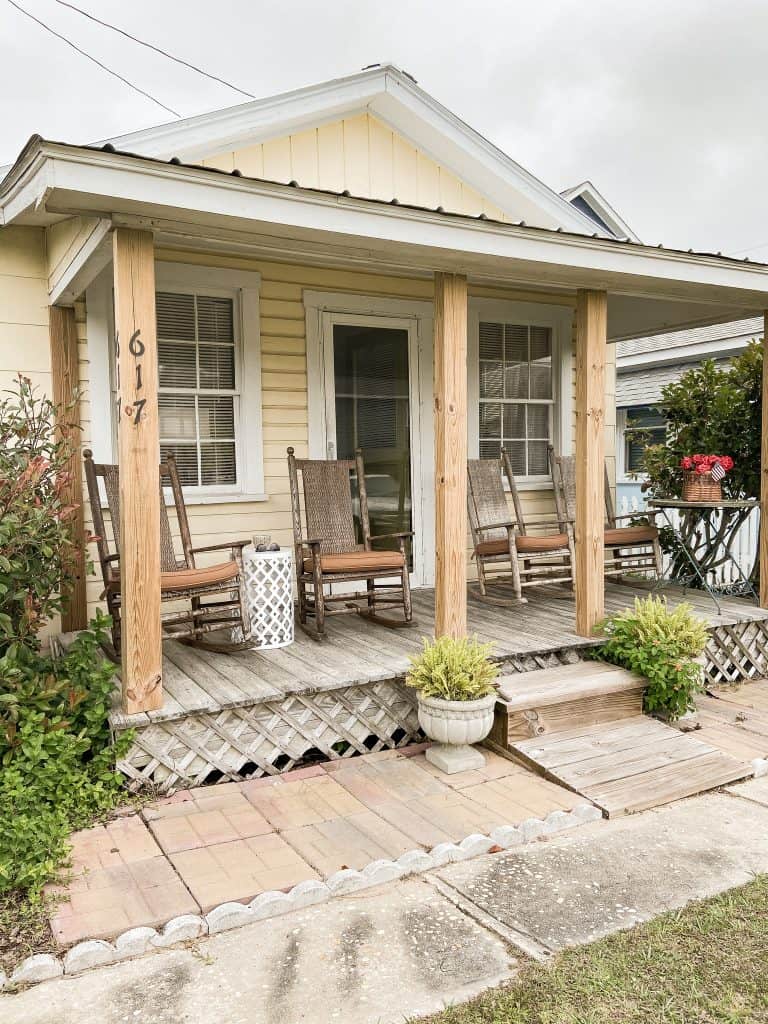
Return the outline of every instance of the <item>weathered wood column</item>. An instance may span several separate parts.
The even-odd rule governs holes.
[[[463,275],[435,273],[434,320],[435,487],[435,636],[464,637],[467,629],[466,568],[467,516],[467,281]]]
[[[576,472],[575,577],[576,629],[579,635],[590,636],[595,625],[604,615],[604,530],[605,508],[604,485],[605,441],[605,361],[607,338],[607,292],[579,289],[577,296],[576,323]]]
[[[761,460],[760,528],[759,537],[760,606],[768,609],[768,358],[766,354],[768,350],[768,310],[764,315],[762,385]]]
[[[85,540],[80,433],[80,406],[78,394],[79,377],[77,332],[73,308],[50,306],[49,311],[49,332],[52,381],[52,399],[61,413],[57,428],[58,435],[73,447],[68,466],[69,476],[64,501],[76,509],[70,521],[72,536],[77,548],[74,586],[68,596],[68,606],[62,614],[62,630],[66,632],[83,629],[87,626],[87,606],[85,560]]]
[[[158,378],[153,237],[150,232],[119,227],[114,231],[113,244],[118,400],[120,491],[120,557],[122,620],[121,648],[123,709],[129,714],[162,707],[162,660],[160,582],[160,548]]]

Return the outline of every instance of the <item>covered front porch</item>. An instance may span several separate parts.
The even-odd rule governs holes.
[[[431,589],[414,590],[414,627],[409,630],[386,630],[352,614],[330,619],[328,642],[318,645],[299,631],[294,644],[281,650],[243,651],[228,655],[195,649],[176,642],[165,643],[163,656],[164,702],[159,709],[127,715],[121,708],[121,692],[117,689],[110,723],[117,733],[133,727],[137,738],[120,766],[127,776],[166,788],[278,774],[322,760],[337,760],[368,752],[401,747],[421,740],[413,693],[402,684],[411,657],[421,649],[421,637],[434,633],[435,592]],[[492,608],[470,595],[468,602],[467,632],[490,644],[505,676],[576,663],[599,639],[582,637],[576,630],[574,598],[557,587],[535,590],[528,604],[510,609]],[[741,598],[724,598],[720,615],[707,595],[698,591],[668,590],[670,604],[689,601],[710,626],[705,672],[708,686],[764,676],[768,643],[768,612]],[[648,585],[608,583],[605,590],[606,612],[618,612],[648,592]]]

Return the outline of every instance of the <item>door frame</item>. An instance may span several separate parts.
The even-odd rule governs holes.
[[[305,290],[303,294],[306,320],[308,395],[308,449],[310,458],[328,458],[329,431],[334,427],[335,417],[327,412],[330,395],[327,383],[332,348],[334,324],[357,324],[404,330],[408,331],[411,450],[411,486],[413,531],[413,568],[411,579],[413,586],[430,586],[434,581],[434,469],[433,423],[431,413],[433,383],[432,354],[434,313],[432,301],[402,299],[345,293],[323,292]]]

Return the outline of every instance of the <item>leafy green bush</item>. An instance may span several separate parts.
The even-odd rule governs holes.
[[[129,734],[122,735],[116,747],[111,745],[107,718],[115,668],[100,655],[99,645],[107,639],[104,630],[110,619],[99,615],[88,630],[78,635],[65,655],[58,659],[17,645],[0,658],[0,892],[23,888],[34,899],[67,859],[69,831],[86,826],[93,818],[115,806],[124,793],[114,760],[123,754],[132,740]]]
[[[499,667],[488,659],[492,644],[480,644],[477,639],[441,637],[433,641],[425,639],[422,653],[411,659],[411,668],[406,677],[406,684],[414,688],[424,697],[431,697],[452,701],[472,701],[489,695],[494,692]]]
[[[695,616],[690,605],[682,603],[670,611],[665,600],[649,597],[645,599],[635,598],[634,607],[611,617],[602,624],[601,630],[606,637],[605,643],[593,653],[596,658],[632,670],[649,680],[644,699],[645,710],[650,713],[659,712],[673,721],[694,708],[694,695],[702,689],[700,666],[693,660],[703,652],[708,638],[705,623]]]
[[[67,409],[60,409],[57,431],[57,408],[47,399],[40,396],[27,378],[19,375],[15,387],[0,403],[0,655],[11,646],[20,645],[35,650],[39,648],[38,633],[45,621],[65,607],[76,569],[77,548],[69,524],[75,508],[67,503],[67,489],[70,477],[69,460],[72,454],[71,444],[62,437],[68,436]]]

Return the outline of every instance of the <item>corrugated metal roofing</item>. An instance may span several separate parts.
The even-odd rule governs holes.
[[[749,340],[763,337],[764,326],[762,316],[728,323],[713,325],[628,340],[617,344],[617,358],[677,348],[702,343],[742,338]]]

